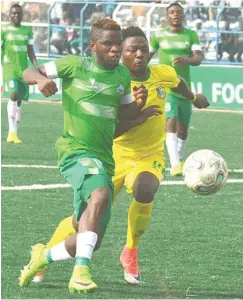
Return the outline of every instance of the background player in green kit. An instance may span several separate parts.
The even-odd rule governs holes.
[[[78,233],[71,236],[56,246],[47,250],[44,245],[38,244],[33,247],[30,263],[22,271],[19,281],[20,286],[27,286],[37,272],[53,261],[70,259],[75,256],[75,265],[69,285],[70,292],[88,291],[98,287],[92,280],[89,271],[89,264],[94,249],[99,247],[110,219],[111,206],[113,195],[113,186],[110,178],[114,175],[114,161],[112,155],[113,138],[118,118],[118,108],[119,110],[119,118],[134,118],[141,110],[133,99],[130,89],[130,74],[127,68],[119,64],[122,48],[122,34],[120,26],[112,20],[104,19],[94,23],[90,36],[90,46],[93,57],[85,57],[69,56],[50,62],[39,68],[30,68],[24,72],[24,79],[29,84],[37,84],[40,91],[46,96],[54,94],[57,90],[55,83],[51,78],[63,78],[62,92],[63,96],[64,124],[64,134],[56,141],[56,147],[60,169],[66,180],[72,187],[74,195],[73,203],[75,214],[73,221]],[[136,87],[134,94],[136,100],[142,99],[143,104],[147,97],[146,90],[142,87]]]
[[[203,57],[198,37],[196,32],[183,26],[184,16],[183,6],[176,2],[171,4],[167,8],[167,15],[168,27],[157,32],[151,39],[151,56],[158,51],[159,59],[159,63],[169,65],[174,67],[178,75],[184,79],[189,87],[191,86],[190,71],[190,65],[197,66],[201,64]],[[181,95],[171,92],[167,99],[166,114],[167,121],[166,128],[166,143],[171,165],[171,174],[175,176],[182,174],[183,162],[183,155],[185,151],[188,134],[188,127],[190,122],[192,110],[192,104],[182,97]]]
[[[7,138],[7,142],[12,143],[21,143],[21,141],[17,135],[17,130],[19,125],[21,113],[21,100],[28,100],[29,94],[28,86],[24,82],[22,76],[23,71],[28,67],[27,55],[35,66],[37,66],[37,62],[33,48],[34,41],[31,27],[21,25],[23,13],[22,7],[17,4],[11,5],[9,17],[11,23],[2,26],[1,34],[2,46],[2,53],[3,75],[4,81],[8,89],[9,99],[7,108],[9,127],[9,133]]]

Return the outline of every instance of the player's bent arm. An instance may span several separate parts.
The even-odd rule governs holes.
[[[198,50],[194,50],[196,51],[192,51],[192,55],[193,56],[189,57],[189,64],[193,66],[199,66],[202,62],[204,58],[202,51]]]
[[[27,69],[23,72],[23,78],[26,83],[30,85],[38,84],[38,81],[42,80],[48,77],[46,75],[44,66],[40,66],[42,67],[31,67]]]
[[[186,82],[182,77],[178,76],[180,80],[180,81],[179,85],[175,88],[170,89],[174,92],[183,96],[190,101],[193,101],[195,95],[194,94],[188,86]]]
[[[178,86],[176,88],[172,88],[171,90],[183,96],[191,102],[195,107],[199,109],[208,107],[210,104],[207,99],[205,95],[201,94],[194,94],[191,90],[187,85],[187,84],[183,78],[179,77],[180,78],[180,82]]]
[[[131,94],[122,97],[121,100],[121,104],[119,108],[119,119],[127,121],[134,120],[138,117],[141,112],[142,107],[145,105],[147,99],[148,93],[148,92],[145,86],[140,84],[141,85],[135,86],[133,88],[133,95]]]
[[[37,60],[34,52],[33,45],[28,45],[28,56],[32,62],[35,66],[38,66]]]
[[[118,123],[117,124],[114,136],[114,138],[116,138],[120,136],[124,133],[129,131],[133,128],[139,125],[139,124],[138,120],[132,120],[125,122],[126,121],[122,121]]]
[[[57,91],[57,87],[55,83],[52,79],[48,78],[44,66],[40,66],[42,67],[33,67],[26,69],[23,73],[23,78],[26,83],[30,85],[32,85],[37,84],[40,91],[45,97],[48,97],[56,93]]]

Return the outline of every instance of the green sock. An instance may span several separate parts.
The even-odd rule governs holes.
[[[75,266],[88,266],[90,262],[90,259],[89,259],[85,257],[76,257],[75,262]]]

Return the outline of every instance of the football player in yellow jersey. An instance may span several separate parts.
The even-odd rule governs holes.
[[[123,52],[122,56],[123,62],[130,70],[132,86],[137,85],[140,81],[148,90],[148,98],[145,106],[142,110],[141,114],[136,120],[129,122],[125,120],[121,120],[116,129],[116,139],[114,140],[113,151],[114,158],[116,163],[115,174],[113,178],[114,190],[114,200],[116,199],[122,188],[125,185],[127,192],[133,194],[133,199],[128,212],[128,219],[127,242],[121,254],[120,260],[124,270],[124,277],[126,281],[132,284],[136,284],[140,283],[140,274],[138,264],[138,245],[141,237],[146,230],[150,222],[154,197],[162,179],[162,173],[164,166],[165,115],[165,105],[167,94],[171,88],[178,93],[182,94],[198,108],[203,108],[208,106],[209,104],[205,96],[201,94],[194,94],[187,86],[184,80],[178,77],[175,71],[172,67],[163,65],[155,66],[148,66],[149,54],[149,46],[145,35],[141,29],[137,27],[131,27],[123,31]],[[75,233],[72,223],[72,217],[68,217],[60,223],[53,236],[47,245],[47,248],[51,248],[64,240],[66,237]],[[43,271],[35,276],[34,281],[37,282],[43,280]],[[59,256],[65,259],[65,255],[59,252]]]

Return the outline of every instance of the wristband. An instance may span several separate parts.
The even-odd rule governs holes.
[[[195,93],[192,100],[189,101],[192,103],[194,103],[197,99],[197,95]]]

